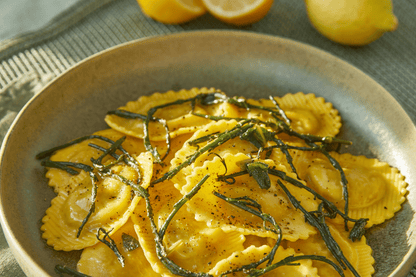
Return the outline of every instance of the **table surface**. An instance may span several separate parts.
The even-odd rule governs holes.
[[[18,35],[36,30],[43,27],[48,24],[48,22],[60,13],[76,3],[79,0],[2,0],[0,3],[0,41],[7,39],[10,39]]]
[[[246,27],[235,27],[220,22],[208,14],[189,23],[178,25],[167,25],[156,22],[143,15],[135,0],[1,0],[0,5],[0,69],[0,142],[12,121],[24,104],[46,84],[74,65],[91,55],[118,44],[144,37],[187,31],[212,29],[221,30],[237,30],[255,32],[288,38],[308,44],[333,54],[362,70],[389,91],[409,115],[412,120],[416,122],[416,36],[416,0],[394,0],[394,11],[399,21],[399,28],[394,32],[388,33],[374,43],[364,47],[346,47],[330,41],[318,33],[309,23],[303,0],[276,0],[269,13],[262,21]],[[25,276],[13,257],[0,228],[0,276]]]

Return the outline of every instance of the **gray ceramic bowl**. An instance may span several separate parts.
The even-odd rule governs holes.
[[[80,252],[66,253],[53,251],[42,239],[40,230],[41,220],[54,195],[44,176],[44,170],[34,157],[38,152],[107,127],[103,120],[107,111],[123,105],[128,101],[153,92],[205,86],[219,88],[231,95],[243,95],[251,97],[263,97],[301,91],[325,97],[341,112],[344,122],[341,135],[354,141],[354,145],[348,149],[353,153],[376,157],[400,169],[407,179],[410,192],[402,210],[394,218],[368,232],[370,245],[374,248],[374,256],[376,260],[376,276],[406,276],[415,262],[415,230],[416,190],[415,177],[416,130],[408,116],[388,92],[361,71],[329,54],[306,45],[286,39],[244,32],[208,31],[176,34],[139,40],[107,50],[84,61],[55,80],[26,105],[14,123],[3,143],[1,155],[1,223],[8,242],[16,258],[28,276],[57,276],[54,272],[54,265],[63,263],[75,267]]]

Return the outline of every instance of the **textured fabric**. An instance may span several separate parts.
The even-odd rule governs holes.
[[[396,32],[388,33],[374,43],[364,47],[348,47],[334,43],[317,33],[308,20],[303,1],[283,0],[276,0],[269,14],[258,23],[245,27],[235,27],[222,23],[208,14],[189,23],[178,25],[167,25],[159,23],[143,15],[135,0],[85,0],[79,2],[52,21],[44,29],[12,39],[0,42],[0,140],[2,140],[7,130],[20,108],[50,80],[89,56],[121,43],[145,37],[187,31],[213,29],[243,30],[288,38],[311,45],[326,51],[348,62],[370,76],[391,93],[402,106],[414,122],[416,122],[416,57],[415,53],[416,41],[416,0],[394,0],[394,12],[400,22]],[[0,229],[0,276],[25,276],[12,257]],[[416,272],[408,276],[416,276]]]
[[[197,20],[181,25],[164,25],[146,17],[142,14],[135,0],[104,0],[98,1],[90,0],[81,2],[61,15],[43,30],[17,38],[0,42],[0,89],[6,86],[28,72],[35,72],[40,75],[47,74],[58,75],[78,62],[93,54],[120,43],[144,37],[186,31],[208,29],[238,29],[279,36],[303,42],[327,51],[350,63],[365,72],[389,91],[405,109],[414,121],[416,117],[416,94],[414,93],[416,86],[416,66],[415,61],[416,31],[416,2],[412,0],[394,0],[394,11],[399,20],[399,28],[394,32],[388,33],[376,42],[364,47],[347,47],[331,42],[316,32],[308,21],[303,1],[281,0],[275,2],[270,12],[262,21],[247,27],[239,28],[224,24],[207,14]]]

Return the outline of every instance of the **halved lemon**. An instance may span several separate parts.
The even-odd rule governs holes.
[[[224,22],[238,26],[251,24],[256,22],[262,19],[269,11],[272,5],[274,0],[202,0],[203,3],[208,11],[215,17]]]
[[[200,16],[207,12],[203,5],[201,0],[136,0],[141,8],[143,13],[148,16],[160,22],[168,24],[178,24],[187,22]]]

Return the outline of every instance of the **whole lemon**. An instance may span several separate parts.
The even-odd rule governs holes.
[[[305,0],[306,7],[308,16],[310,21],[317,31],[329,39],[341,44],[359,46],[368,44],[378,39],[386,32],[395,30],[398,25],[398,21],[396,17],[393,13],[393,5],[391,0]]]

